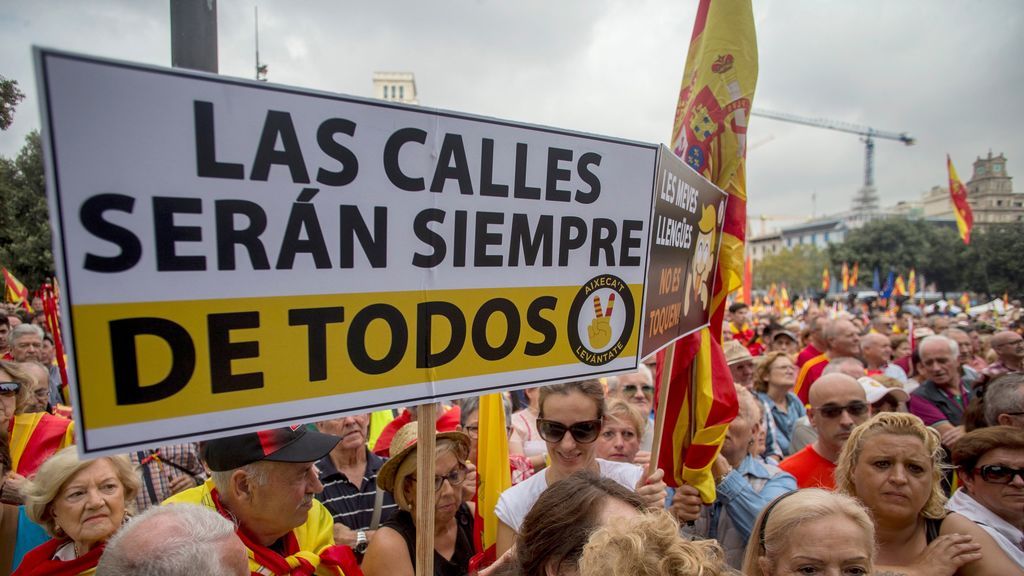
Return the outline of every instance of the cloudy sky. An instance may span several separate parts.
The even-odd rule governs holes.
[[[335,0],[259,0],[261,52],[272,82],[370,97],[373,71],[414,71],[422,105],[651,142],[667,142],[697,2],[693,0],[515,0],[385,0],[370,2]],[[755,107],[909,133],[919,141],[915,147],[880,139],[876,145],[876,183],[885,206],[916,198],[933,186],[946,184],[945,155],[949,152],[965,182],[977,155],[1006,153],[1009,175],[1024,174],[1024,64],[1024,2],[1001,0],[974,2],[947,0],[754,0],[760,63]],[[15,156],[27,132],[38,127],[38,97],[30,52],[32,44],[157,65],[170,64],[169,3],[165,0],[0,0],[0,75],[18,80],[26,95],[10,130],[0,133],[0,156]],[[751,124],[748,181],[750,214],[797,218],[847,209],[863,178],[864,146],[855,135],[755,118]],[[220,74],[251,77],[254,69],[254,1],[219,0]]]

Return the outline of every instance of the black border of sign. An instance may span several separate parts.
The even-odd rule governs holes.
[[[56,143],[53,132],[47,64],[49,59],[64,59],[167,76],[174,76],[328,100],[353,103],[435,116],[486,123],[502,126],[648,149],[655,152],[651,168],[650,201],[653,208],[660,145],[526,123],[518,123],[500,119],[427,107],[406,105],[321,91],[272,84],[240,78],[228,77],[192,70],[169,68],[98,57],[41,47],[33,46],[34,57],[42,99],[40,111],[51,159],[54,196],[57,212],[55,220],[59,224],[63,222],[63,207],[61,202]],[[395,405],[394,401],[363,405],[353,410],[335,410],[304,415],[299,418],[272,419],[241,425],[207,429],[195,434],[175,434],[134,442],[106,445],[92,452],[111,452],[117,449],[146,444],[155,445],[169,441],[204,435],[218,435],[222,433],[259,427],[321,419],[331,416],[363,412]],[[402,402],[412,406],[417,402],[477,395],[494,391],[514,389],[573,379],[620,373],[626,370],[580,372],[572,376],[543,379],[472,390],[472,393],[410,398]],[[60,235],[63,276],[62,299],[66,301],[64,308],[70,314],[73,298],[73,290],[68,276],[66,240],[61,226]],[[78,442],[84,453],[90,453],[86,431],[83,400],[78,393],[76,381],[77,413],[79,420]],[[78,355],[72,328],[72,355],[76,380],[78,376]],[[637,369],[642,338],[642,321],[638,326],[637,361],[631,368]],[[645,266],[643,276],[646,289],[648,270]],[[647,259],[650,254],[650,233],[649,229]],[[645,304],[641,301],[641,311]]]

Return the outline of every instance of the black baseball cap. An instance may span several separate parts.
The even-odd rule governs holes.
[[[297,426],[260,431],[207,441],[203,451],[204,460],[212,471],[230,471],[261,460],[280,462],[303,463],[316,461],[328,454],[340,441],[339,437],[308,430],[305,426]]]

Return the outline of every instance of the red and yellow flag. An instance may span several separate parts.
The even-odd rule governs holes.
[[[827,266],[823,269],[822,276],[822,290],[827,293],[831,286],[830,272]]]
[[[744,273],[742,295],[742,301],[748,305],[752,305],[752,295],[753,273],[752,269],[753,267],[752,260],[748,257],[746,257],[744,265]]]
[[[855,262],[852,269],[850,280],[850,286],[855,287],[857,286],[859,278],[859,263]]]
[[[949,178],[949,189],[957,224],[958,230],[961,238],[965,244],[969,244],[971,231],[973,226],[973,213],[967,198],[967,190],[958,178],[956,171],[948,154],[947,155],[947,163]]]
[[[907,284],[908,296],[913,297],[917,292],[917,288],[916,273],[915,269],[911,269],[909,273]]]
[[[842,273],[842,288],[843,292],[848,292],[850,285],[850,273],[848,265],[845,261],[842,266],[841,275]]]
[[[905,280],[901,273],[896,279],[892,295],[895,296],[907,295],[907,290]]]
[[[697,12],[679,95],[671,140],[673,151],[699,173],[729,194],[712,299],[710,326],[676,343],[667,399],[668,406],[657,465],[666,472],[666,483],[675,487],[685,482],[695,487],[708,504],[716,499],[715,485],[710,469],[719,452],[729,423],[737,413],[737,399],[720,343],[727,295],[742,286],[746,217],[745,162],[746,156],[746,133],[757,77],[757,48],[751,0],[700,0]]]
[[[484,395],[480,397],[477,447],[477,476],[475,536],[478,554],[473,560],[473,565],[478,569],[489,565],[495,561],[498,520],[494,511],[501,493],[511,486],[511,470],[509,462],[508,442],[504,404],[500,393]]]
[[[30,304],[30,299],[28,289],[12,274],[6,268],[2,268],[2,272],[4,280],[5,290],[4,301],[21,306],[30,313],[35,313]]]

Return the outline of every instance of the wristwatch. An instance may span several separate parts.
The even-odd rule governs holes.
[[[368,545],[368,540],[365,531],[359,530],[356,534],[356,544],[353,549],[356,553],[360,554],[364,553]]]

